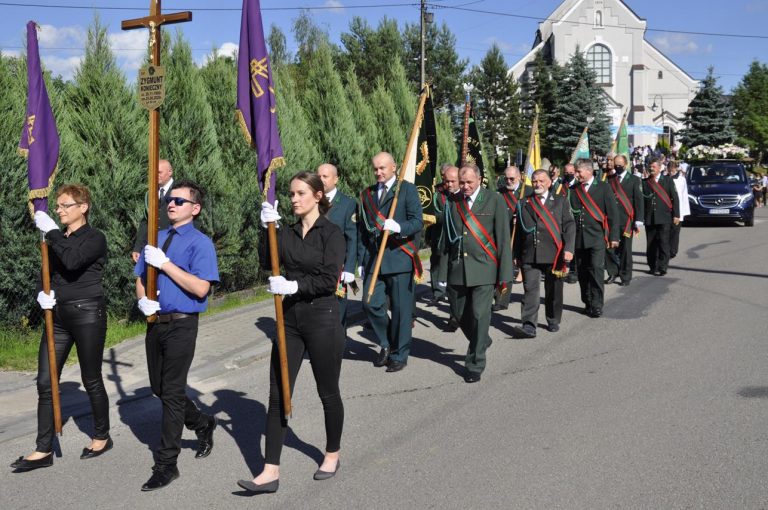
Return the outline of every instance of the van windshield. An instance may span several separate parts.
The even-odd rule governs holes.
[[[689,171],[689,182],[692,184],[699,184],[746,183],[746,177],[743,168],[738,164],[714,164],[703,166],[694,166]]]

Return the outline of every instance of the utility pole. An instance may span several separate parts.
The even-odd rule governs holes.
[[[426,12],[426,0],[420,0],[420,22],[421,44],[420,67],[420,90],[423,90],[425,83],[425,42],[426,22],[425,18]]]

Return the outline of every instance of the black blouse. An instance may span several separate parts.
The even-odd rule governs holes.
[[[66,237],[60,229],[55,229],[48,232],[45,237],[50,249],[51,287],[55,292],[55,298],[60,302],[103,297],[102,275],[104,266],[107,260],[107,245],[106,238],[102,232],[85,224]]]
[[[344,263],[346,250],[345,238],[339,227],[329,221],[326,217],[321,215],[303,238],[301,221],[287,227],[278,229],[278,253],[285,272],[285,278],[290,281],[298,281],[297,299],[304,299],[332,295],[336,290]],[[269,245],[267,231],[263,228],[259,247],[260,261],[263,270],[270,270]]]

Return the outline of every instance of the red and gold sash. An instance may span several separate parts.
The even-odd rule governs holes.
[[[361,200],[365,212],[369,219],[380,232],[384,230],[383,224],[387,218],[383,215],[374,199],[370,188],[367,188],[363,193]],[[395,238],[394,236],[389,236],[388,242],[396,247],[400,248],[404,252],[411,258],[413,265],[416,279],[421,279],[423,271],[421,261],[418,254],[418,250],[413,241]]]
[[[490,234],[479,221],[469,207],[466,199],[457,202],[457,211],[464,225],[485,252],[491,259],[498,269],[500,265],[497,246],[493,238]],[[497,288],[502,295],[507,292],[507,287],[506,282],[497,282]]]
[[[594,220],[602,225],[604,233],[604,238],[607,244],[608,242],[608,220],[605,214],[600,209],[591,196],[583,189],[583,184],[580,184],[575,187],[576,194],[582,205],[582,209],[586,209],[589,214]],[[593,181],[592,186],[597,185]]]
[[[628,238],[632,236],[632,226],[634,219],[634,210],[630,200],[620,182],[618,175],[616,177],[608,179],[610,184],[618,201],[622,206],[627,214],[628,218],[627,222],[625,225],[622,235]]]
[[[526,200],[537,217],[544,225],[547,231],[551,237],[557,249],[553,264],[551,271],[556,277],[564,277],[568,272],[568,267],[564,259],[562,235],[560,227],[547,207],[536,197],[531,197],[533,198]]]
[[[664,204],[668,207],[669,211],[673,211],[673,204],[669,196],[666,192],[654,178],[650,177],[647,181],[653,192],[657,194]]]

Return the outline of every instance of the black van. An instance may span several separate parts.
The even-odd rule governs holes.
[[[711,220],[732,220],[742,221],[746,226],[754,226],[754,211],[755,205],[753,192],[743,163],[733,160],[717,160],[710,162],[689,165],[686,177],[687,181],[691,214],[686,220],[706,219]]]

